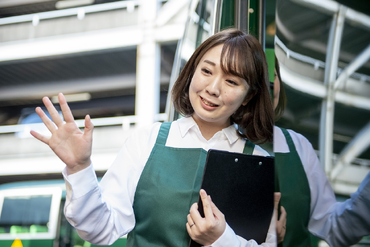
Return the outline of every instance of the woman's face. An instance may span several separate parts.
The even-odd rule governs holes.
[[[221,52],[224,45],[219,45],[209,50],[201,59],[194,73],[189,89],[189,96],[191,104],[194,110],[193,117],[196,122],[200,125],[205,126],[219,127],[220,130],[230,125],[230,117],[242,104],[247,105],[244,101],[248,91],[249,86],[245,80],[236,76],[224,73],[221,68],[220,62]]]
[[[280,88],[280,84],[279,77],[278,77],[276,69],[275,68],[274,77],[274,108],[275,110],[277,106],[279,101]]]

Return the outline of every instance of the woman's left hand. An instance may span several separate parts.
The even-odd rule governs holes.
[[[286,232],[287,214],[284,207],[282,206],[280,206],[280,212],[281,212],[279,217],[276,217],[276,219],[278,219],[276,223],[276,227],[277,239],[278,243],[279,243],[283,242]],[[278,215],[278,208],[279,202],[281,198],[281,193],[279,192],[275,192],[274,195],[274,206],[275,214]]]
[[[190,237],[195,241],[200,244],[205,246],[210,245],[216,241],[223,233],[226,227],[226,223],[224,215],[216,206],[212,201],[210,196],[208,196],[204,189],[200,189],[200,196],[203,204],[203,208],[205,217],[203,218],[200,214],[198,210],[198,204],[196,203],[193,204],[190,209],[190,214],[188,214],[187,219],[186,227]]]

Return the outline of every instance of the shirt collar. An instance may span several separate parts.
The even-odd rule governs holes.
[[[237,130],[235,126],[234,125],[230,125],[230,126],[222,130],[229,141],[230,145],[236,142],[240,137],[237,133]]]
[[[178,120],[177,121],[179,125],[181,136],[183,137],[188,133],[190,129],[194,129],[195,131],[200,132],[200,131],[196,123],[192,117],[191,116],[189,117],[184,117]],[[238,134],[234,125],[230,125],[229,127],[223,129],[222,132],[228,141],[229,141],[230,145],[234,143],[240,138]]]
[[[181,137],[183,137],[188,133],[191,128],[195,127],[197,128],[199,132],[199,129],[196,123],[192,117],[190,115],[189,117],[185,117],[181,118],[178,120],[177,121],[180,129]]]

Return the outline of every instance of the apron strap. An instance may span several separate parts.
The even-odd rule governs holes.
[[[254,151],[255,144],[254,144],[249,140],[246,139],[246,141],[243,152],[245,154],[252,155],[253,153],[253,149]]]
[[[156,144],[165,145],[167,140],[167,139],[171,124],[171,122],[165,122],[161,124],[156,141]]]
[[[293,153],[291,152],[297,153],[295,146],[290,134],[289,133],[286,129],[282,128],[280,128],[282,131],[285,137],[289,148],[291,153]]]

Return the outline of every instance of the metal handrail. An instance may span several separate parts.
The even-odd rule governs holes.
[[[36,13],[24,15],[0,18],[0,25],[4,25],[25,22],[32,22],[36,17],[39,20],[58,18],[62,17],[78,15],[81,10],[83,10],[85,14],[105,11],[126,8],[131,7],[131,8],[139,5],[139,0],[133,0],[131,1],[121,1],[109,3],[78,7],[60,10],[49,11],[47,12]]]
[[[288,48],[278,37],[279,36],[275,36],[275,44],[279,46],[284,52],[288,58],[293,58],[300,61],[308,64],[312,64],[315,69],[316,70],[320,68],[324,69],[326,65],[325,66],[325,62],[322,61],[293,51]],[[354,72],[351,75],[352,78],[359,80],[366,81],[370,81],[370,76],[362,73]],[[345,69],[337,67],[339,68],[337,68],[338,74],[339,74]]]
[[[137,120],[137,116],[133,115],[134,116],[107,117],[109,118],[97,118],[91,119],[95,127],[100,127],[118,125],[122,125],[123,128],[127,129],[130,125],[135,124]],[[31,124],[26,124],[10,125],[0,126],[0,134],[15,133],[24,131],[28,131],[31,129],[37,129],[44,128],[45,125],[42,123],[33,123]],[[167,114],[163,113],[159,114],[157,114],[154,121],[167,121]],[[84,128],[84,119],[79,119],[81,120],[75,120],[76,125],[80,128]]]

